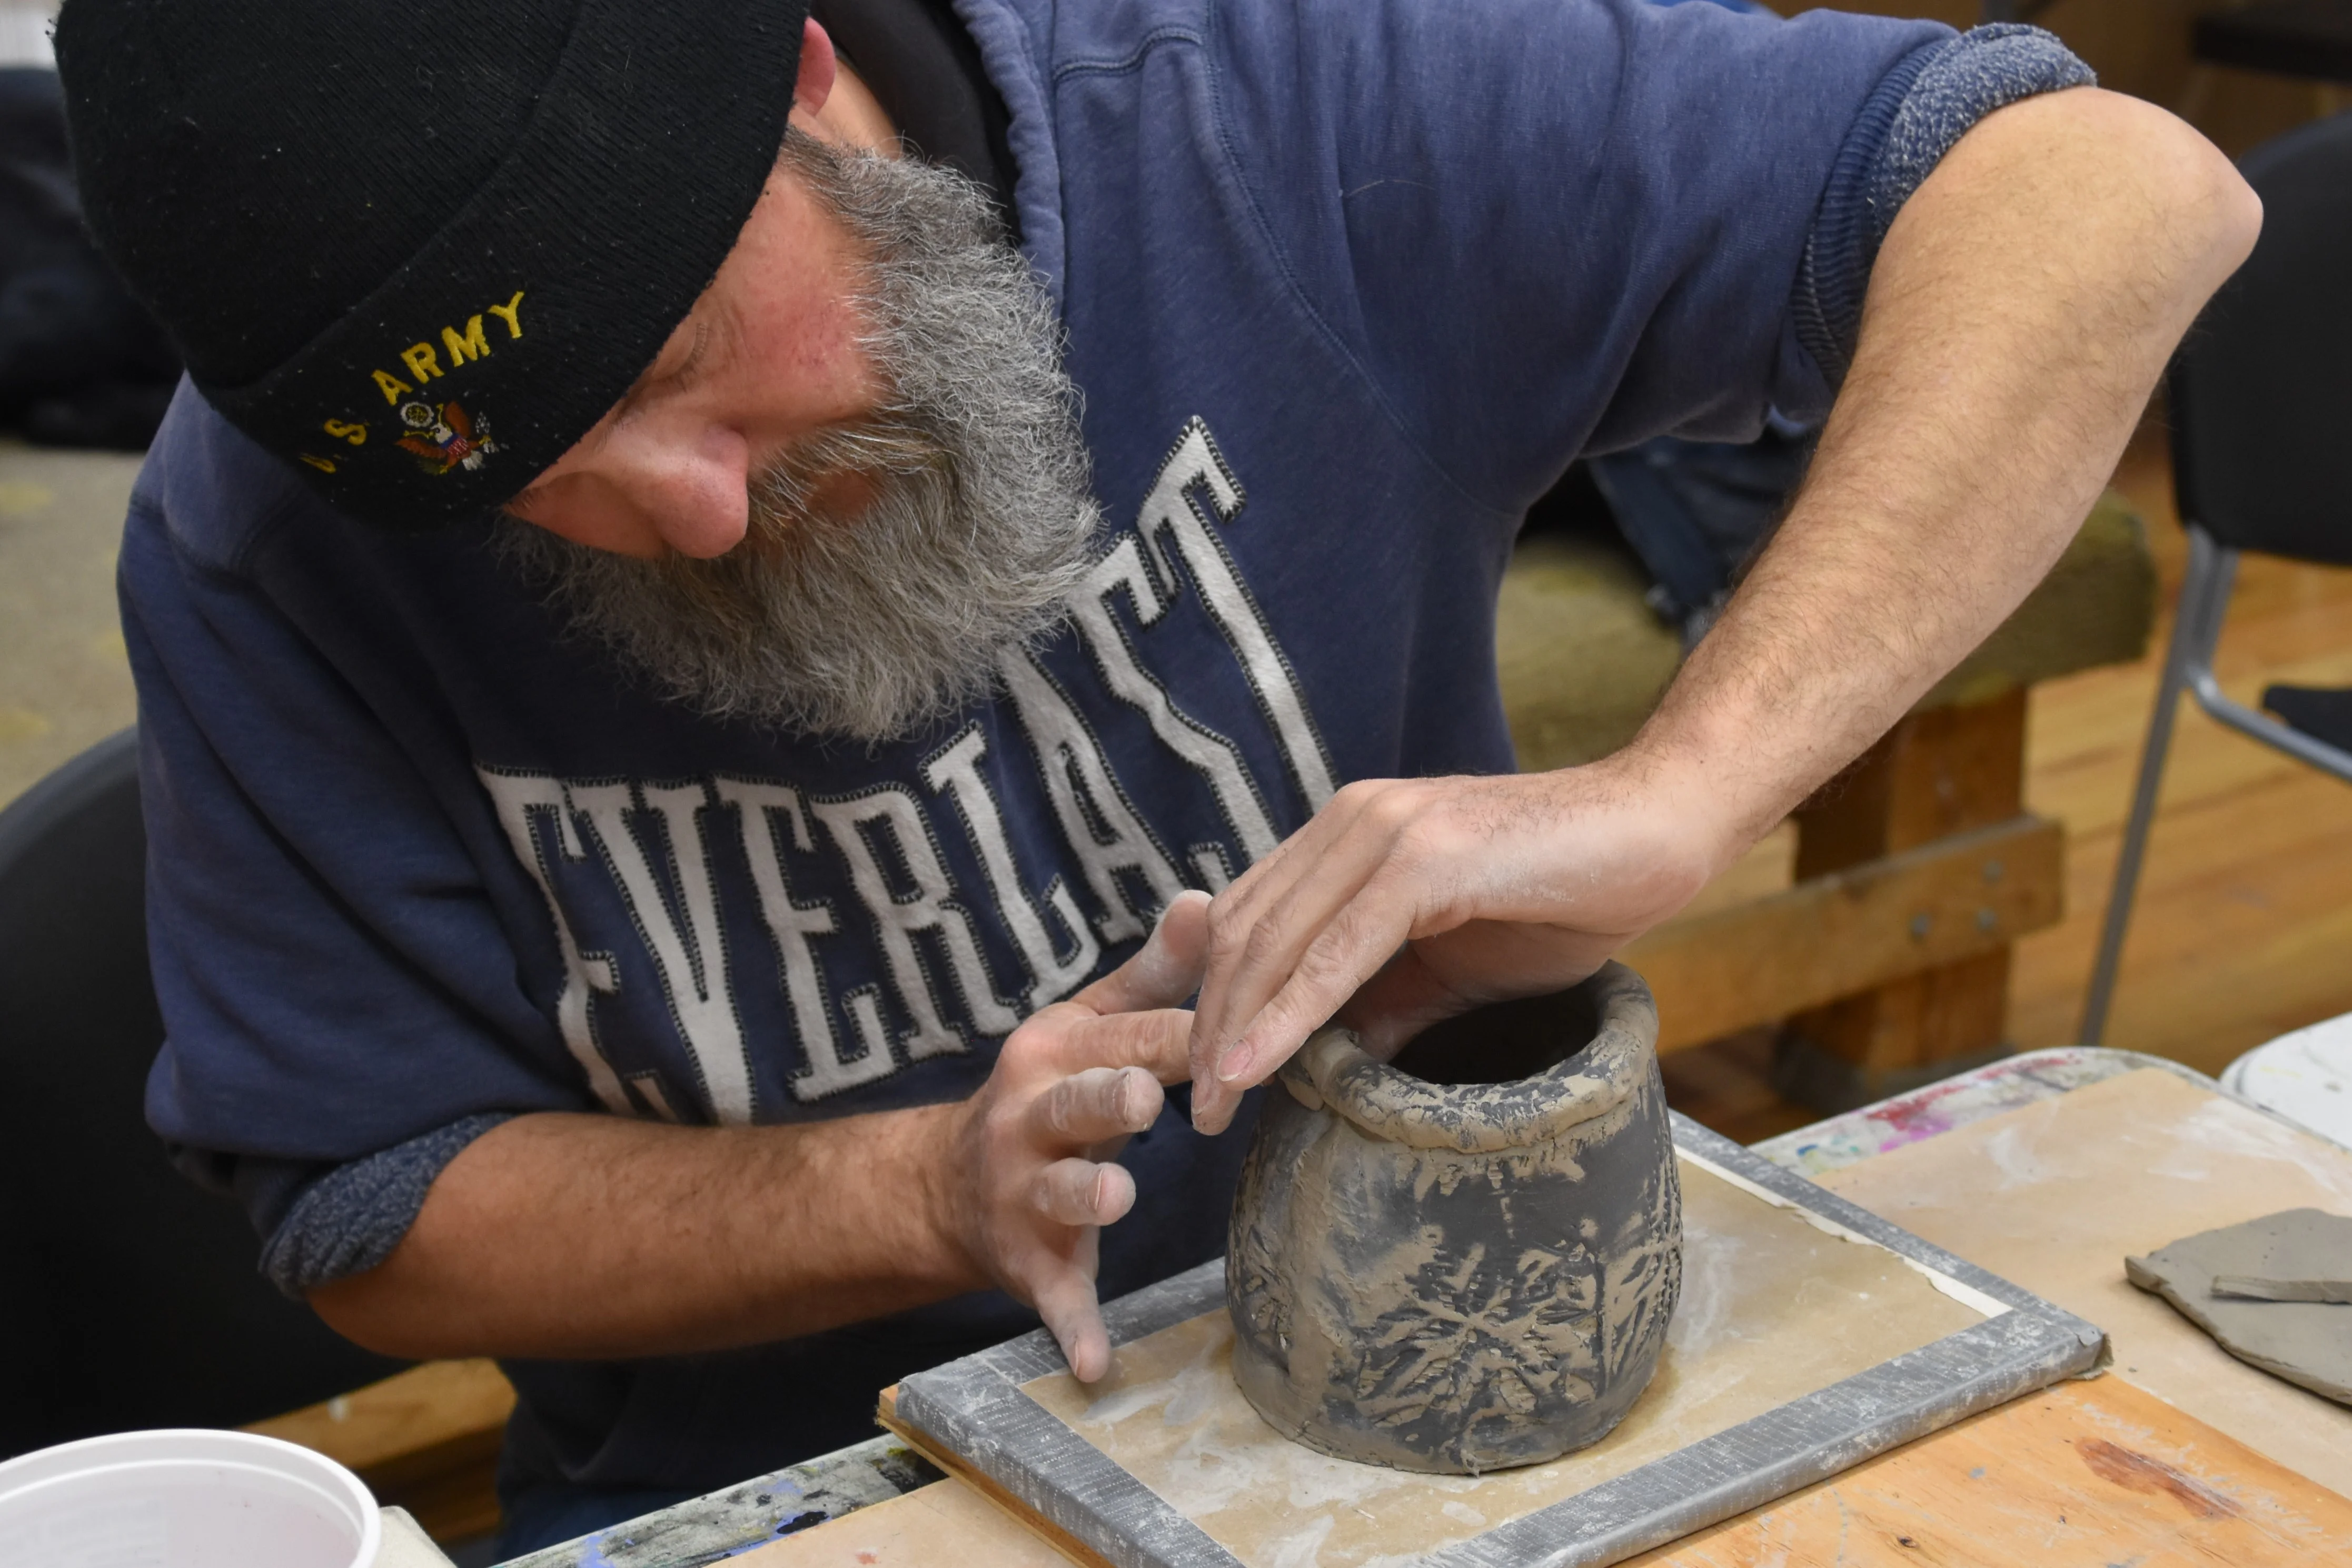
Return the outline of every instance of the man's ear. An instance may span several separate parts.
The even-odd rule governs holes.
[[[810,18],[805,20],[793,100],[795,112],[814,115],[821,110],[832,93],[836,75],[836,56],[828,35],[816,20]]]

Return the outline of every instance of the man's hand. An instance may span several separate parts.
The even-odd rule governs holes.
[[[2173,347],[2210,296],[2252,248],[2260,205],[2220,153],[2171,115],[2137,100],[2082,88],[2022,101],[1990,114],[1963,137],[1899,212],[1874,268],[1854,361],[1801,495],[1771,543],[1631,748],[1600,765],[1548,775],[1354,784],[1213,902],[1209,960],[1192,1042],[1196,1125],[1223,1128],[1242,1089],[1265,1077],[1339,1010],[1386,1049],[1444,1012],[1570,983],[1674,909],[1877,737],[2007,616],[2047,571],[2095,500]]]
[[[1099,1228],[1124,1217],[1136,1199],[1133,1177],[1112,1160],[1128,1137],[1149,1128],[1161,1112],[1164,1084],[1184,1081],[1192,1014],[1177,1009],[1197,986],[1206,943],[1208,896],[1188,891],[1171,903],[1145,947],[1118,970],[1066,1001],[1042,1009],[1008,1037],[987,1085],[965,1107],[939,1192],[945,1222],[974,1261],[1007,1292],[1036,1307],[1080,1381],[1096,1382],[1109,1369],[1110,1350],[1095,1289]]]
[[[1679,909],[1737,849],[1730,825],[1711,819],[1708,795],[1679,800],[1625,755],[1595,765],[1537,775],[1364,782],[1348,785],[1305,827],[1230,887],[1213,905],[1209,973],[1192,1034],[1195,1126],[1213,1132],[1227,1126],[1242,1089],[1264,1077],[1336,1009],[1373,1055],[1386,1058],[1431,1022],[1489,1001],[1564,988],[1591,973],[1623,942]]]
[[[688,1128],[613,1116],[546,1113],[518,1118],[477,1139],[436,1180],[413,1226],[384,1264],[312,1290],[310,1303],[331,1326],[369,1349],[417,1359],[477,1355],[613,1359],[704,1352],[795,1337],[998,1284],[1039,1308],[1082,1378],[1100,1377],[1109,1358],[1093,1289],[1097,1228],[1120,1217],[1135,1200],[1131,1176],[1109,1161],[1125,1137],[1149,1126],[1162,1106],[1161,1083],[1183,1080],[1190,1014],[1174,1009],[1197,985],[1206,942],[1205,895],[1179,895],[1143,949],[1114,973],[1031,1018],[1009,1038],[988,1082],[971,1100],[780,1127]]]

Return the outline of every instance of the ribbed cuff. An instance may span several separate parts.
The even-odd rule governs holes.
[[[1895,214],[1943,157],[1978,121],[2003,106],[2040,93],[2096,83],[2095,73],[2052,34],[2028,26],[1999,23],[1916,49],[1895,65],[1866,100],[1833,166],[1806,247],[1791,305],[1798,341],[1833,385],[1851,365],[1871,270]]]
[[[414,1139],[334,1168],[301,1189],[263,1248],[260,1269],[284,1293],[299,1299],[314,1287],[371,1269],[385,1260],[413,1226],[432,1184],[455,1157],[481,1134],[512,1118],[504,1112],[468,1116]]]

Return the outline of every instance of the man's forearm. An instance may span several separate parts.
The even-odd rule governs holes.
[[[379,1268],[316,1289],[309,1299],[331,1325],[370,1349],[411,1357],[489,1353],[532,1357],[635,1356],[713,1350],[805,1333],[939,1300],[991,1283],[947,1237],[934,1193],[955,1106],[934,1106],[795,1126],[691,1129],[599,1115],[541,1114],[510,1121],[476,1140],[440,1174],[407,1237]]]
[[[2171,350],[2207,299],[2245,257],[2260,224],[2257,201],[2220,153],[2170,115],[2132,100],[2085,89],[2030,100],[1990,115],[1958,142],[1896,216],[1873,271],[1856,355],[1803,491],[1720,621],[1700,645],[1635,748],[1636,759],[1704,781],[1724,828],[1722,854],[1737,854],[1889,726],[2022,599],[2056,559],[2112,469]]]
[[[1781,530],[1632,746],[1596,763],[1538,775],[1357,781],[1216,897],[1192,1041],[1195,1124],[1212,1131],[1324,1020],[1339,1012],[1380,1049],[1466,1006],[1569,985],[1675,910],[1903,713],[2008,614],[2046,572],[2096,496],[2176,341],[2252,244],[2259,206],[2233,170],[2196,132],[2154,107],[2081,88],[2016,103],[1979,121],[1903,205],[1873,267],[1855,356],[1806,485]]]
[[[440,1173],[405,1237],[381,1266],[311,1290],[310,1301],[331,1325],[363,1345],[394,1355],[613,1359],[712,1351],[793,1338],[995,1285],[1036,1308],[1083,1379],[1101,1377],[1110,1358],[1093,1284],[1099,1227],[1123,1218],[1136,1199],[1132,1177],[1111,1162],[1127,1139],[1153,1126],[1164,1105],[1160,1084],[1184,1079],[1191,1015],[1176,1006],[1199,986],[1209,899],[1184,892],[1170,902],[1143,947],[1111,973],[1031,1016],[1003,1041],[983,1085],[966,1101],[790,1126],[685,1128],[613,1116],[545,1113],[511,1120],[478,1138]]]

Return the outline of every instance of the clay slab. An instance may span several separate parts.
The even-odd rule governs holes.
[[[2239,1359],[2340,1403],[2352,1404],[2352,1307],[2337,1304],[2326,1293],[2299,1293],[2297,1287],[2325,1288],[2352,1275],[2352,1219],[2312,1208],[2297,1208],[2187,1237],[2144,1257],[2126,1258],[2126,1277],[2138,1288],[2158,1294]],[[2278,1291],[2263,1300],[2216,1292],[2217,1279]]]
[[[1089,1389],[1075,1384],[1042,1332],[905,1382],[896,1414],[1122,1568],[1386,1568],[1409,1562],[1459,1568],[1507,1563],[1603,1564],[1781,1495],[1912,1438],[2095,1363],[2099,1331],[1676,1117],[1689,1234],[1684,1300],[1656,1383],[1616,1433],[1594,1447],[1545,1465],[1470,1478],[1408,1474],[1318,1456],[1265,1427],[1232,1384],[1220,1266],[1212,1263],[1108,1308],[1120,1364],[1112,1378]]]

